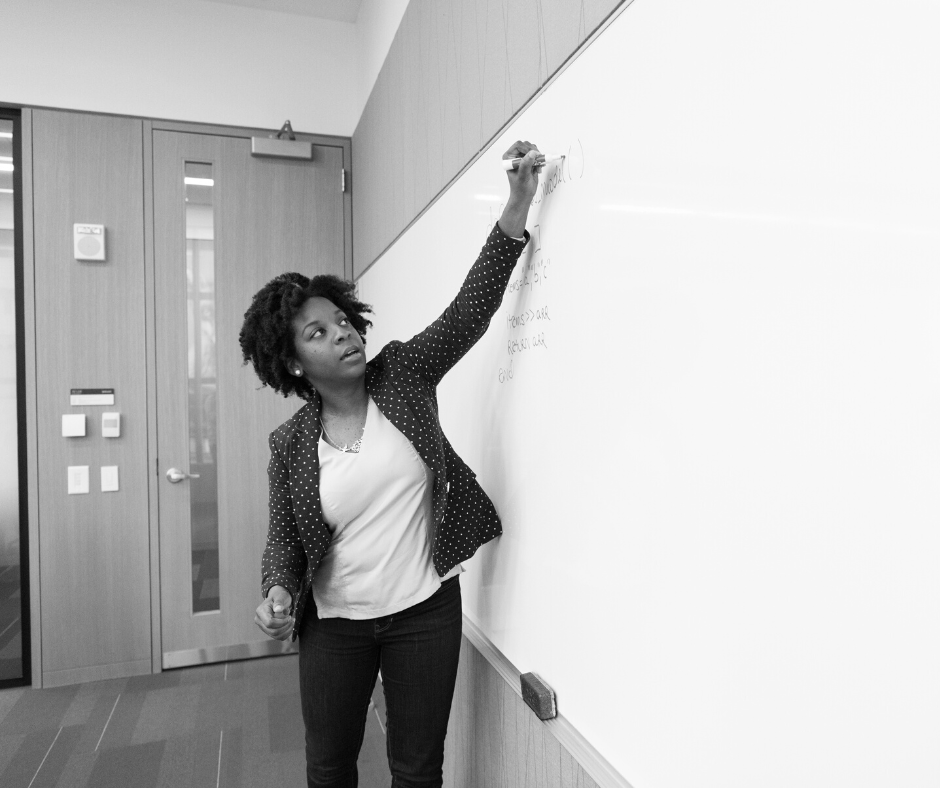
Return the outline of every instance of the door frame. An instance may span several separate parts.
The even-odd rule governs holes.
[[[272,129],[265,129],[155,120],[143,120],[144,180],[145,306],[147,362],[147,442],[149,477],[148,492],[149,506],[151,629],[151,670],[154,674],[162,672],[163,659],[161,613],[161,582],[158,484],[160,480],[157,464],[157,394],[156,323],[158,314],[156,300],[155,271],[153,131],[172,131],[184,133],[245,138],[272,135]],[[342,147],[345,184],[343,198],[344,240],[344,277],[350,278],[352,274],[352,241],[351,138],[346,137],[295,132],[297,139],[311,142],[316,146]],[[260,599],[260,559],[259,555],[259,603]]]
[[[32,688],[39,689],[43,687],[41,625],[41,600],[39,538],[39,503],[40,499],[38,445],[39,441],[37,373],[35,267],[33,206],[33,182],[32,107],[0,103],[3,108],[19,110],[20,116],[20,203],[21,253],[23,341],[23,386],[22,395],[25,411],[25,429],[23,433],[25,457],[25,465],[20,466],[25,479],[21,479],[21,513],[25,508],[27,524],[28,557],[20,569],[28,571],[29,619],[29,632],[23,629],[23,637],[29,639],[29,672]],[[25,499],[23,495],[25,481]]]
[[[0,119],[14,123],[13,157],[16,168],[13,173],[14,271],[15,366],[18,452],[18,499],[19,565],[21,594],[20,617],[22,676],[17,679],[0,679],[0,689],[30,685],[41,679],[41,670],[37,662],[39,658],[39,626],[32,626],[33,600],[38,601],[38,550],[32,548],[38,544],[38,533],[34,536],[38,503],[38,486],[33,447],[37,440],[35,375],[35,356],[26,350],[34,346],[33,281],[32,224],[32,210],[24,210],[24,206],[32,206],[31,114],[29,109],[0,102]]]

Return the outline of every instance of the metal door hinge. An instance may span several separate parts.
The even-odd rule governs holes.
[[[345,193],[346,189],[346,173],[344,167],[341,171],[341,192]]]

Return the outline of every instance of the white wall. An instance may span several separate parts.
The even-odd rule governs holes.
[[[408,1],[364,0],[360,12],[361,25],[201,0],[87,0],[81,4],[63,0],[14,0],[3,3],[0,19],[4,32],[4,66],[0,83],[0,102],[222,124],[277,128],[289,117],[295,130],[351,136]]]
[[[357,123],[388,52],[410,0],[362,0],[356,26],[359,53],[358,73],[359,101],[357,113]]]

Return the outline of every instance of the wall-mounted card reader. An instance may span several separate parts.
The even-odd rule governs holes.
[[[73,241],[74,259],[84,261],[105,261],[105,226],[98,224],[83,224],[75,223],[73,227]]]
[[[86,419],[85,414],[62,414],[62,437],[82,437],[86,435]]]
[[[120,437],[120,412],[104,412],[102,415],[102,436],[108,438],[115,438]]]

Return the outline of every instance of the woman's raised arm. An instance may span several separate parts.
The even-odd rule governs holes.
[[[507,172],[510,188],[510,196],[499,220],[488,238],[456,297],[431,325],[395,350],[402,363],[419,374],[434,388],[446,372],[476,343],[486,330],[492,317],[498,309],[511,273],[526,243],[525,224],[531,202],[538,185],[537,163],[538,149],[527,141],[518,141],[503,155],[504,159],[523,158],[518,168]]]

